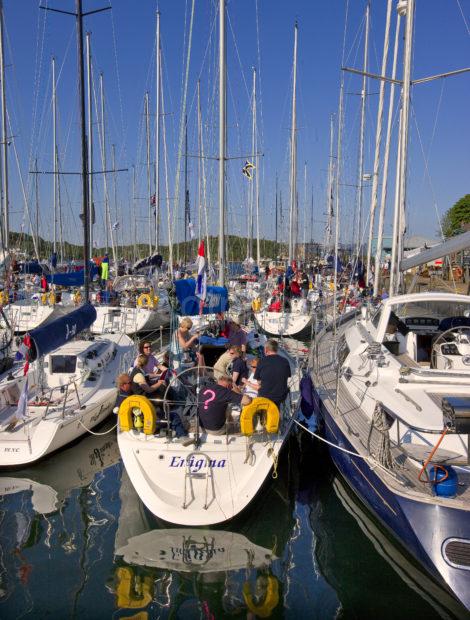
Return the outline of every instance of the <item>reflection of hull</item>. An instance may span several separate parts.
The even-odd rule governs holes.
[[[91,329],[92,333],[98,334],[113,333],[121,333],[130,334],[154,331],[169,324],[170,318],[170,308],[168,302],[160,303],[157,309],[141,307],[109,306],[104,305],[96,306],[97,317]]]
[[[372,543],[375,549],[388,563],[410,588],[416,592],[435,609],[441,617],[451,616],[457,618],[467,618],[467,613],[459,603],[446,591],[433,580],[415,563],[392,542],[361,504],[342,479],[338,476],[333,483],[334,490],[342,505],[356,521],[363,532]]]
[[[241,534],[219,530],[189,529],[180,529],[154,530],[128,540],[127,545],[115,551],[116,555],[122,556],[126,563],[184,572],[192,572],[205,573],[221,571],[241,570],[249,566],[254,568],[269,565],[276,557],[271,550],[260,547],[254,544]]]
[[[118,462],[120,457],[115,434],[112,430],[108,435],[100,436],[88,436],[74,446],[54,455],[31,469],[20,470],[9,476],[0,476],[0,496],[9,495],[25,491],[32,491],[31,501],[33,508],[38,514],[49,514],[60,508],[64,498],[69,495],[71,490],[83,487],[90,483],[97,473],[104,470]],[[107,427],[112,425],[107,422]],[[99,432],[105,432],[104,428]]]
[[[287,312],[283,313],[261,311],[254,314],[254,321],[257,329],[270,336],[278,337],[283,336],[295,337],[300,339],[304,339],[310,337],[314,318],[311,314],[303,313],[291,313]]]
[[[332,448],[330,454],[337,468],[357,495],[399,541],[424,567],[436,579],[445,584],[466,607],[470,608],[469,570],[452,567],[445,559],[445,544],[452,539],[470,541],[470,520],[466,511],[422,499],[416,499],[410,495],[395,492],[385,484],[365,460]],[[316,392],[316,401],[320,403],[320,415],[324,419],[326,439],[352,452],[356,451],[343,427],[339,425],[322,402],[320,396]]]

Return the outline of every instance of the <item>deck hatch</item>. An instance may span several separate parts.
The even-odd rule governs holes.
[[[460,539],[449,539],[445,544],[443,552],[444,558],[451,566],[467,570],[470,570],[470,540]]]

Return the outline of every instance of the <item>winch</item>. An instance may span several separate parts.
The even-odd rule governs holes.
[[[448,428],[448,432],[466,434],[470,434],[470,397],[444,396],[442,399],[442,408],[444,421],[444,425]]]

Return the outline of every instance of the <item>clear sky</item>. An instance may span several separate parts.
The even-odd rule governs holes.
[[[324,232],[330,113],[337,113],[346,6],[349,6],[346,34],[346,65],[358,68],[362,66],[365,0],[289,0],[229,0],[227,7],[228,121],[228,156],[235,158],[251,154],[251,98],[252,66],[258,69],[258,135],[260,156],[260,235],[275,238],[275,175],[285,212],[282,226],[278,221],[278,237],[286,238],[289,185],[289,131],[291,120],[292,65],[294,21],[299,23],[298,66],[298,150],[299,240],[322,240]],[[40,4],[74,12],[75,0],[5,0],[7,99],[13,140],[9,148],[12,230],[29,229],[16,158],[16,151],[33,224],[36,211],[35,175],[30,174],[36,158],[39,171],[52,171],[51,56],[57,62],[58,148],[61,171],[79,171],[78,112],[75,25],[74,18],[38,9]],[[130,242],[136,228],[137,241],[146,242],[149,236],[144,105],[144,92],[149,91],[152,159],[154,163],[155,83],[155,0],[83,0],[84,12],[111,5],[112,10],[85,18],[85,31],[91,31],[95,101],[99,106],[99,72],[104,74],[107,170],[113,167],[111,144],[115,144],[116,168],[128,170],[106,178],[113,223],[118,221],[117,240]],[[437,216],[470,190],[470,129],[469,125],[470,73],[414,87],[409,164],[408,232],[435,238],[438,228]],[[420,77],[470,66],[470,0],[417,0],[413,76]],[[173,236],[181,233],[182,208],[175,209],[175,183],[184,73],[192,0],[160,0],[165,116]],[[205,155],[212,158],[217,155],[217,3],[212,0],[196,0],[187,96],[188,153],[197,154],[196,84],[200,80]],[[343,240],[351,240],[357,173],[360,76],[347,75],[342,202]],[[246,235],[249,181],[240,173],[244,160],[232,158],[227,164],[228,232]],[[80,242],[80,185],[75,175],[61,176],[60,189],[63,234],[66,239]],[[369,71],[380,72],[386,0],[371,0]],[[53,238],[52,176],[38,176],[40,236]],[[365,146],[365,172],[372,170],[375,135],[378,82],[369,81]],[[209,232],[218,233],[217,161],[205,159]],[[103,175],[95,175],[96,239],[101,245],[105,241]],[[188,158],[191,217],[197,229],[198,158]],[[94,110],[94,170],[102,170],[97,114]],[[162,239],[167,239],[164,167],[161,163]],[[390,183],[386,232],[390,232],[393,174]],[[307,210],[305,216],[304,164],[307,170]],[[370,186],[364,189],[364,209],[369,208]],[[133,201],[132,166],[136,169],[136,193]],[[392,145],[392,170],[396,157],[396,144]],[[182,204],[183,170],[179,195]]]

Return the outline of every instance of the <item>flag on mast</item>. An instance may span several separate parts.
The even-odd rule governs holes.
[[[204,302],[206,298],[207,288],[207,273],[205,257],[205,245],[203,239],[199,246],[198,251],[197,262],[196,260],[198,270],[195,295],[203,302]]]

